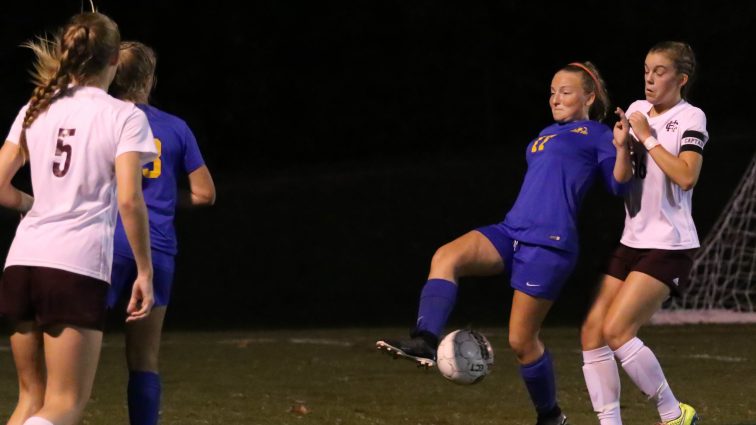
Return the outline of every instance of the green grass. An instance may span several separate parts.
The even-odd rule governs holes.
[[[443,379],[436,370],[420,370],[407,361],[393,359],[376,351],[373,344],[377,338],[403,336],[407,329],[382,328],[378,329],[350,329],[202,332],[169,332],[165,334],[162,354],[163,400],[161,425],[224,424],[287,425],[323,424],[338,425],[372,424],[403,425],[534,424],[534,414],[520,378],[503,329],[481,329],[489,338],[495,350],[495,369],[482,383],[471,386],[457,386]],[[653,327],[644,330],[641,336],[657,355],[676,396],[697,408],[703,425],[756,425],[756,326],[747,325],[713,326]],[[560,403],[573,424],[597,424],[583,381],[577,328],[546,328],[542,337],[555,357]],[[98,425],[127,424],[125,398],[126,373],[123,358],[123,337],[118,333],[106,336],[92,400],[87,409],[84,424]],[[623,374],[622,408],[624,424],[655,424],[658,420],[655,409]],[[0,413],[6,419],[16,399],[15,373],[6,341],[0,344]],[[298,415],[289,410],[296,404],[304,404],[310,413]]]

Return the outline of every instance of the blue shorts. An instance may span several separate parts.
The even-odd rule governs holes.
[[[555,300],[575,267],[578,255],[577,253],[540,245],[529,244],[514,240],[504,226],[500,224],[495,224],[475,229],[492,242],[504,262],[505,270],[510,276],[510,284],[512,288],[534,297]]]
[[[126,256],[123,256],[116,253],[113,257],[113,264],[111,276],[111,283],[107,298],[107,306],[110,310],[115,307],[120,299],[128,300],[130,298],[133,285],[137,272],[135,260]],[[153,250],[153,278],[154,306],[165,306],[169,303],[174,273],[174,265],[173,256],[165,254],[156,254]],[[159,262],[156,257],[161,257]]]

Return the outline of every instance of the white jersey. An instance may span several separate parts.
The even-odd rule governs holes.
[[[26,131],[26,138],[30,156],[31,175],[34,198],[33,207],[20,222],[4,266],[21,265],[56,268],[110,282],[113,251],[113,237],[117,211],[115,168],[115,158],[125,152],[140,152],[144,164],[156,158],[156,146],[145,114],[132,104],[115,99],[98,87],[71,87],[67,95],[54,101],[46,111],[42,112]],[[22,124],[28,105],[20,110],[7,138],[7,142],[19,144]]]
[[[641,145],[636,145],[635,154],[635,175],[630,184],[630,189],[625,199],[626,217],[621,243],[632,248],[677,250],[696,248],[700,246],[698,236],[692,216],[692,198],[693,190],[684,191],[668,177],[664,173]],[[682,100],[675,106],[659,116],[649,117],[648,113],[653,105],[646,100],[639,100],[630,105],[626,113],[627,116],[637,111],[643,113],[648,120],[652,134],[665,150],[677,157],[682,151],[691,150],[702,154],[704,146],[708,140],[705,115],[702,110]]]

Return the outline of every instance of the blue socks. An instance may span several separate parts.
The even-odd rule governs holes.
[[[127,390],[128,396],[129,416],[131,425],[156,425],[158,422],[161,391],[161,384],[160,377],[157,373],[151,372],[131,371],[129,375],[128,389]]]
[[[442,279],[429,279],[424,286],[421,293],[418,316],[415,333],[424,332],[429,332],[439,338],[456,301],[458,287],[455,283]]]
[[[548,351],[544,351],[543,357],[530,364],[520,366],[520,372],[529,393],[531,399],[540,417],[544,416],[552,416],[557,405],[556,398],[556,391],[555,376],[551,357]]]

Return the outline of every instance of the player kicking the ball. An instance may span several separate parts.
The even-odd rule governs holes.
[[[508,272],[514,292],[509,325],[509,342],[519,362],[521,375],[536,411],[538,425],[565,425],[566,419],[557,402],[555,375],[551,356],[539,337],[541,325],[574,267],[578,256],[578,236],[576,226],[578,211],[585,194],[598,175],[614,193],[620,193],[620,183],[629,180],[632,174],[629,153],[621,138],[615,140],[611,129],[598,121],[604,118],[609,107],[608,94],[598,72],[590,62],[569,64],[558,71],[552,79],[549,103],[555,123],[542,130],[526,147],[528,169],[517,200],[502,222],[474,230],[443,246],[433,256],[428,280],[422,290],[416,326],[408,340],[383,339],[376,343],[378,349],[399,357],[410,359],[424,366],[434,366],[437,344],[456,300],[458,278],[466,276],[482,276]]]

